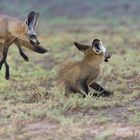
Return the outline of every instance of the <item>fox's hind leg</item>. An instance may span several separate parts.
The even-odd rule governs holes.
[[[113,93],[106,90],[98,84],[95,82],[94,82],[89,86],[100,93],[99,94],[95,94],[92,96],[97,96],[108,97],[112,95],[113,95]]]
[[[0,71],[2,67],[2,66],[5,62],[7,57],[7,54],[10,46],[15,39],[16,38],[11,38],[6,40],[2,43],[3,53],[2,51],[3,55],[3,56],[0,62]]]
[[[7,80],[11,79],[10,78],[9,66],[7,62],[5,60],[5,79]]]
[[[0,62],[0,69],[1,69],[3,64],[4,64],[6,60],[9,47],[7,44],[7,43],[2,44],[4,45],[3,48],[3,56]]]

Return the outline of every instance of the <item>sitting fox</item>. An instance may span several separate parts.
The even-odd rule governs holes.
[[[95,39],[92,43],[92,45],[87,45],[81,44],[77,42],[74,42],[74,44],[78,49],[78,50],[83,52],[85,55],[83,59],[81,61],[75,62],[66,63],[64,66],[63,64],[59,72],[59,82],[63,84],[65,88],[66,92],[69,91],[76,93],[77,92],[82,93],[84,97],[88,95],[89,91],[89,87],[99,92],[100,93],[96,95],[99,96],[108,96],[112,95],[112,93],[106,90],[98,84],[97,85],[96,80],[100,74],[102,70],[104,61],[108,61],[108,60],[110,57],[107,53],[105,48],[102,43],[103,42],[98,39]]]

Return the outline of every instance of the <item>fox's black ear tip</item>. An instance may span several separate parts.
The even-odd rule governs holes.
[[[75,41],[74,44],[76,47],[78,44],[78,42]]]
[[[93,38],[93,42],[100,41],[100,39],[96,39],[98,38],[94,39]]]
[[[100,40],[96,38],[96,40],[95,38],[92,42],[92,47],[96,42],[100,42]]]
[[[30,13],[29,11],[29,15],[34,15],[35,13],[35,11],[31,11]]]
[[[35,13],[35,11],[31,11],[30,13]]]

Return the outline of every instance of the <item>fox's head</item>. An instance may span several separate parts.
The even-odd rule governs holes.
[[[33,10],[32,12],[30,12],[25,20],[25,22],[28,28],[28,32],[27,33],[29,39],[31,43],[31,44],[36,45],[40,44],[37,38],[37,34],[36,33],[35,28],[37,24],[39,16],[39,13],[35,13]]]
[[[107,62],[108,62],[108,58],[109,60],[111,56],[110,55],[106,50],[106,49],[103,44],[101,40],[97,39],[94,39],[91,45],[87,45],[76,42],[74,42],[74,44],[78,49],[79,50],[83,52],[84,52],[85,55],[91,54],[94,55],[99,55],[104,56],[104,61]]]
[[[40,43],[38,39],[37,40],[37,35],[35,29],[36,26],[38,22],[39,14],[40,13],[36,13],[33,11],[31,12],[30,12],[25,20],[25,24],[27,25],[28,29],[27,35],[29,40],[33,47],[38,48],[35,50],[38,50],[42,53],[44,53],[48,50],[43,49],[45,48],[40,47]]]
[[[94,39],[91,45],[87,45],[78,43],[79,42],[74,42],[74,44],[78,49],[79,50],[85,53],[85,54],[89,53],[98,54],[105,55],[106,51],[106,49],[103,45],[101,40],[97,39]]]
[[[103,45],[101,40],[97,39],[94,39],[92,43],[91,49],[92,48],[93,49],[94,53],[99,54],[101,54],[105,55],[106,51],[106,49]]]

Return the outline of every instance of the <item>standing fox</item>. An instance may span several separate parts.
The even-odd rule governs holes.
[[[29,61],[29,59],[27,55],[23,52],[22,47],[22,46],[27,48],[35,52],[38,52],[38,50],[41,50],[39,53],[45,53],[42,51],[44,48],[39,45],[35,47],[33,47],[33,45],[29,42],[18,39],[16,39],[12,42],[10,42],[12,43],[8,45],[10,46],[13,42],[18,48],[19,50],[19,52],[21,56],[25,61]],[[9,66],[6,60],[5,59],[4,65],[5,63],[5,79],[8,80],[9,80],[10,77]],[[3,54],[3,52],[2,54],[3,50],[3,48],[0,43],[0,61],[3,57],[2,58]]]
[[[108,60],[110,57],[110,56],[106,54],[106,48],[103,46],[102,41],[98,40],[100,39],[95,39],[92,43],[92,45],[87,45],[81,44],[77,42],[74,42],[74,44],[78,49],[80,51],[84,52],[85,56],[82,60],[77,62],[73,62],[67,63],[68,64],[62,66],[59,72],[59,75],[60,81],[64,86],[66,91],[70,91],[75,93],[78,92],[82,93],[84,95],[82,96],[87,96],[89,92],[89,87],[99,92],[98,96],[109,96],[113,94],[103,88],[98,84],[95,82],[97,78],[100,74],[103,67],[103,62]]]
[[[6,79],[9,79],[9,67],[6,61],[6,59],[9,47],[14,43],[16,44],[19,50],[21,56],[27,61],[28,61],[28,58],[24,53],[21,46],[23,46],[30,49],[31,50],[40,53],[44,53],[48,51],[42,47],[41,47],[36,35],[35,28],[38,20],[39,14],[40,13],[36,13],[33,11],[29,13],[25,21],[22,21],[16,18],[7,16],[5,15],[0,15],[0,59],[1,57],[0,66],[0,70],[2,66],[5,62],[6,70]]]

